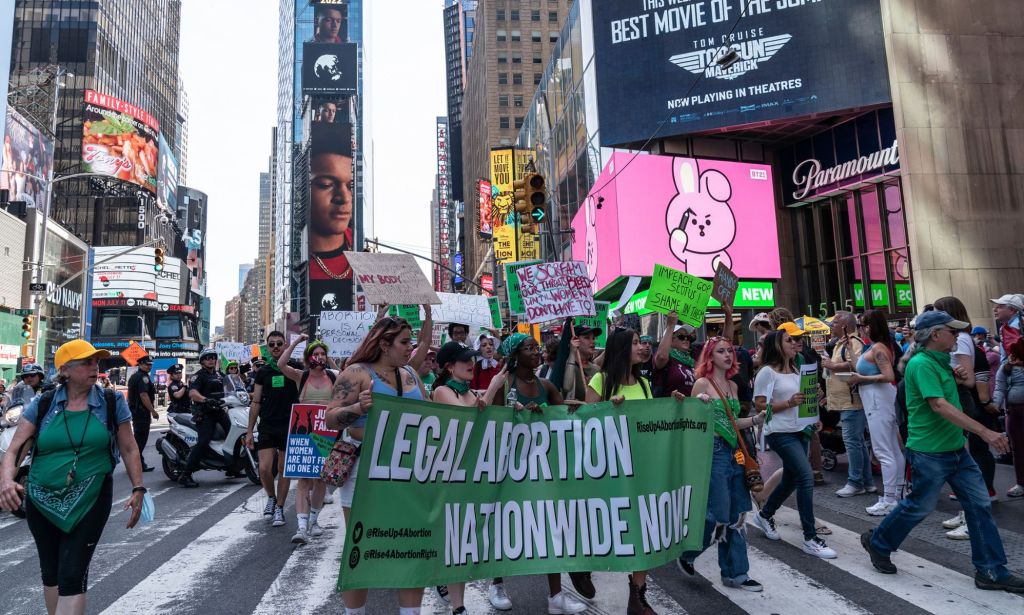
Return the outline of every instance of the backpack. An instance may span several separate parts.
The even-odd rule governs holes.
[[[35,442],[38,438],[39,432],[43,421],[49,412],[57,389],[55,388],[46,391],[41,395],[37,408],[38,410],[35,422],[35,434],[31,450],[34,458],[35,450]],[[106,402],[107,410],[107,425],[108,431],[112,440],[116,438],[117,425],[116,414],[116,397],[113,389],[103,389],[103,394]],[[114,460],[112,450],[111,452],[112,463]]]
[[[310,375],[310,370],[303,370],[298,389],[300,396]],[[332,385],[336,383],[337,376],[332,372],[334,371],[327,369],[325,372],[331,381]]]

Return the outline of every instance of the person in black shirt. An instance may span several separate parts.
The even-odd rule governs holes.
[[[198,440],[189,455],[185,470],[178,482],[185,487],[198,487],[198,483],[192,478],[192,473],[200,468],[200,460],[215,435],[217,425],[221,424],[226,434],[230,428],[230,422],[223,406],[224,390],[224,376],[217,368],[217,352],[212,349],[205,349],[200,355],[201,370],[191,377],[189,384],[189,397],[193,404],[192,409],[197,424]]]
[[[267,495],[268,499],[264,512],[265,519],[272,520],[273,526],[278,527],[285,525],[283,510],[291,481],[283,476],[283,467],[279,466],[278,480],[275,488],[273,473],[276,451],[279,462],[283,462],[292,405],[298,402],[298,390],[295,383],[280,371],[277,362],[287,346],[284,334],[278,331],[273,331],[267,335],[266,341],[272,360],[259,368],[253,378],[254,384],[246,441],[248,446],[257,450],[261,483]],[[259,418],[259,439],[255,442],[253,434]]]
[[[168,413],[189,413],[191,405],[188,396],[188,388],[182,380],[182,365],[173,365],[167,369],[167,373],[170,377],[170,381],[167,388],[169,399]]]
[[[150,430],[152,419],[160,418],[154,406],[156,390],[150,374],[152,366],[152,357],[145,355],[137,360],[137,370],[128,380],[128,404],[131,412],[134,435],[139,451],[143,472],[151,472],[154,468],[146,464],[144,457],[144,453]]]

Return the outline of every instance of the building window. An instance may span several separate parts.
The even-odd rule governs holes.
[[[506,73],[498,73],[498,84],[501,85],[507,85],[508,83],[508,74]]]
[[[536,85],[540,85],[542,78],[542,74],[540,73],[534,73],[533,78],[533,84]]]
[[[511,33],[511,41],[514,42],[520,42],[521,40],[521,31],[517,30],[513,30]]]
[[[543,63],[542,56],[538,53],[534,53],[533,58],[533,64],[541,64]]]
[[[522,75],[521,73],[513,73],[512,78],[513,76],[513,85],[521,85],[523,84],[523,80]]]
[[[499,118],[499,129],[510,129],[510,118],[507,116],[503,116]]]
[[[532,31],[531,34],[531,38],[533,42],[541,42],[541,38],[542,36],[541,32],[537,31]]]
[[[497,9],[496,12],[496,20],[499,21],[505,21],[506,17],[506,13],[504,9]]]
[[[520,21],[520,13],[519,9],[511,9],[510,12],[510,20],[513,21]]]
[[[507,54],[502,53],[498,53],[500,54],[497,54],[497,63],[500,64],[507,64],[508,62],[508,58]]]
[[[557,23],[559,22],[559,18],[558,13],[557,11],[549,11],[548,16],[548,21],[552,23]]]
[[[531,21],[535,22],[539,22],[540,20],[540,10],[532,10],[531,13]]]
[[[506,42],[507,40],[507,32],[504,30],[497,30],[496,33],[496,40],[499,42]]]
[[[522,117],[517,116],[516,118],[515,116],[515,129],[521,129],[524,123],[524,118]]]
[[[552,44],[553,43],[557,42],[559,37],[558,33],[551,31],[553,32],[549,32],[549,40]]]
[[[522,57],[520,53],[513,53],[512,56],[512,63],[515,64],[521,64],[522,62]]]
[[[507,108],[509,105],[509,97],[507,94],[499,95],[499,107]]]
[[[519,108],[523,107],[524,101],[523,96],[521,95],[515,95],[513,98],[513,103],[515,107],[519,107]],[[507,101],[507,96],[506,99]]]

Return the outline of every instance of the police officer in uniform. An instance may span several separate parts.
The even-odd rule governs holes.
[[[152,418],[158,420],[159,416],[154,405],[156,397],[156,388],[150,375],[152,367],[152,358],[147,354],[137,360],[137,370],[128,380],[128,403],[131,413],[134,435],[139,451],[143,472],[149,472],[153,470],[152,466],[147,465],[144,459],[144,452],[148,440]]]
[[[229,431],[230,423],[224,408],[224,376],[217,368],[217,352],[211,348],[207,348],[199,355],[201,368],[189,381],[189,398],[192,403],[192,412],[197,423],[198,441],[191,451],[184,471],[178,482],[185,487],[199,487],[198,483],[193,479],[192,474],[200,468],[200,460],[213,438],[218,422],[224,428],[225,434]]]
[[[167,368],[167,373],[170,377],[170,381],[167,388],[169,401],[168,404],[168,413],[187,413],[191,411],[191,404],[188,395],[188,386],[182,381],[183,371],[181,364],[171,366]]]

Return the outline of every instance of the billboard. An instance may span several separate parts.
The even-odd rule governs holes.
[[[348,40],[348,7],[346,3],[338,2],[316,2],[314,6],[314,41],[324,43],[342,43]]]
[[[167,256],[162,272],[154,271],[154,247],[107,246],[94,248],[96,262],[93,272],[92,299],[94,307],[108,307],[117,303],[106,303],[97,306],[97,300],[139,300],[163,304],[179,305],[185,303],[182,299],[182,260]],[[126,254],[115,255],[130,250]]]
[[[781,274],[776,220],[772,168],[767,165],[651,155],[618,152],[613,154],[571,223],[574,233],[572,248],[573,260],[586,262],[593,290],[599,292],[622,276],[650,276],[656,263],[704,278],[713,278],[716,264],[721,261],[742,279],[778,279]],[[636,238],[643,238],[643,244],[636,243]]]
[[[437,245],[438,262],[442,265],[438,269],[435,290],[444,291],[452,291],[452,277],[450,271],[453,267],[454,246],[456,237],[454,208],[451,201],[448,157],[449,153],[449,130],[447,117],[439,116],[436,122],[436,144],[437,160],[436,187],[438,214],[437,219],[438,225],[435,237]]]
[[[634,0],[603,0],[593,3],[595,53],[601,146],[614,146],[659,137],[708,131],[728,127],[882,104],[891,101],[878,0],[845,0],[841,2],[718,0],[696,0],[689,2],[638,2]],[[739,57],[730,67],[718,62],[730,51]]]
[[[44,206],[46,196],[44,179],[48,179],[53,168],[53,143],[43,136],[40,131],[16,111],[13,107],[8,107],[6,116],[2,160],[2,169],[0,169],[0,189],[9,190],[9,199],[13,201],[24,201],[29,207]]]
[[[159,125],[156,119],[143,109],[114,97],[91,90],[85,90],[85,104],[83,115],[82,161],[84,171],[117,178],[143,187],[153,193],[157,191]]]
[[[493,233],[493,229],[491,217],[492,213],[492,186],[490,182],[486,180],[478,180],[478,204],[479,232],[482,238],[490,238]]]
[[[357,89],[357,61],[358,47],[356,43],[329,43],[309,42],[303,44],[302,87],[304,95],[355,94]]]
[[[308,238],[308,250],[309,310],[311,315],[317,315],[322,311],[349,311],[353,309],[353,272],[343,252],[355,250],[353,235],[355,226],[353,192],[354,181],[353,158],[353,132],[350,123],[313,123],[310,132],[309,218],[307,226]]]
[[[162,132],[159,136],[159,145],[158,186],[157,197],[160,204],[174,213],[177,209],[177,200],[179,165],[173,153]]]

